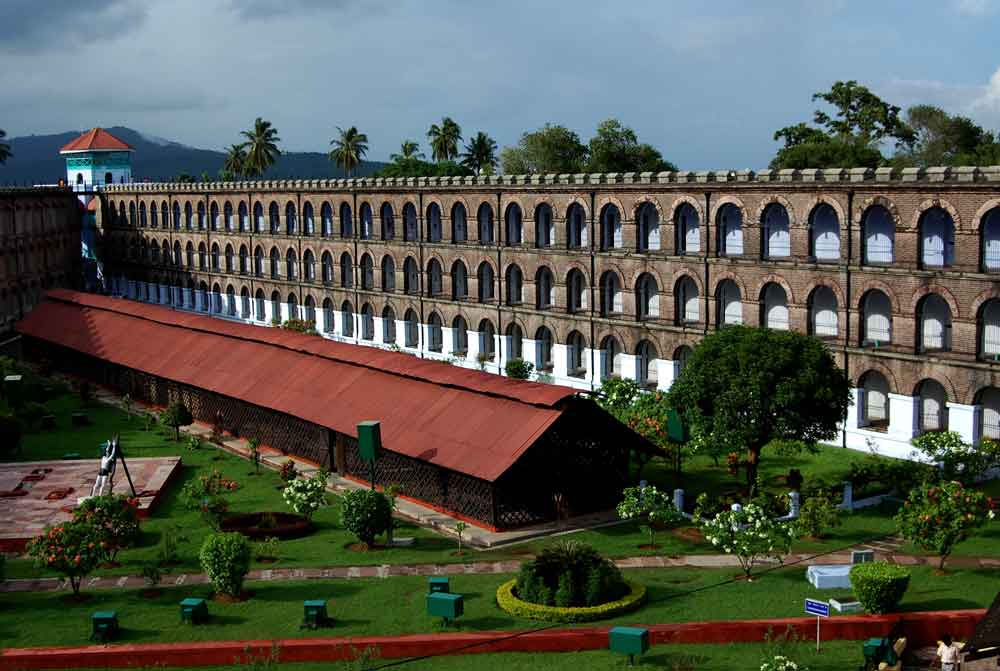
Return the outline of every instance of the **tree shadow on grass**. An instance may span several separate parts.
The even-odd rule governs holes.
[[[709,657],[701,655],[694,655],[682,653],[664,652],[659,653],[649,654],[636,658],[636,666],[640,666],[656,668],[662,668],[679,671],[693,671],[701,668],[710,661]]]
[[[121,643],[136,642],[147,642],[155,639],[162,635],[162,631],[157,629],[145,629],[129,626],[120,626],[119,632],[116,641]]]
[[[982,604],[966,599],[958,597],[946,597],[935,599],[926,599],[918,601],[910,601],[906,602],[901,605],[901,612],[950,610],[975,609],[981,608]]]
[[[364,585],[341,579],[313,580],[306,584],[299,584],[254,582],[252,587],[255,593],[253,597],[253,601],[282,602],[289,602],[319,599],[335,599],[344,598],[360,592],[364,589]]]

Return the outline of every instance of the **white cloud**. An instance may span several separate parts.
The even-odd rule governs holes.
[[[953,5],[958,13],[965,16],[980,17],[988,15],[994,12],[997,8],[996,0],[953,0]]]
[[[938,106],[950,113],[968,116],[988,129],[997,129],[1000,125],[1000,66],[991,76],[987,83],[981,85],[959,84],[937,80],[924,80],[894,79],[879,89],[879,93],[891,102],[905,108],[917,104],[928,104]]]

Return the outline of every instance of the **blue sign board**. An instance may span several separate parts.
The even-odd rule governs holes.
[[[830,617],[830,606],[828,602],[821,601],[807,598],[805,601],[805,613],[818,616],[819,617]]]

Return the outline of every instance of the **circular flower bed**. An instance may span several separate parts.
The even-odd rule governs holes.
[[[515,593],[517,580],[510,580],[499,587],[496,594],[498,604],[505,612],[518,617],[555,622],[586,622],[611,618],[633,610],[642,605],[646,597],[646,586],[626,580],[629,592],[620,599],[596,606],[564,607],[542,605],[520,600]]]
[[[228,515],[221,521],[221,532],[238,532],[251,539],[262,539],[270,537],[282,539],[290,539],[305,536],[312,532],[313,527],[310,521],[304,516],[290,513],[276,512],[259,512],[252,513]]]

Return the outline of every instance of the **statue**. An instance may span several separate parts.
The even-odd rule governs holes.
[[[99,472],[90,496],[102,496],[109,493],[113,490],[114,480],[120,448],[118,437],[117,435],[105,443],[102,449]]]

